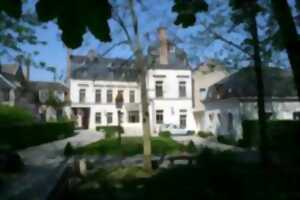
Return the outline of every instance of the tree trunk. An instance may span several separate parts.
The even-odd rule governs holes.
[[[265,105],[264,92],[264,88],[263,75],[261,58],[260,53],[260,49],[259,38],[257,28],[256,16],[255,12],[254,12],[251,17],[250,27],[250,33],[252,37],[253,41],[253,51],[254,49],[253,56],[254,66],[256,78],[257,97],[258,113],[259,128],[260,138],[260,149],[262,162],[265,166],[268,162],[267,145],[266,122]]]
[[[146,84],[146,66],[145,59],[141,51],[138,51],[136,55],[136,69],[138,69],[139,73],[140,82],[141,90],[142,118],[143,136],[144,161],[144,166],[145,170],[150,172],[152,171],[151,146],[150,122],[149,118],[148,105],[148,94]]]
[[[289,6],[287,0],[272,0],[272,6],[274,14],[275,17],[279,25],[279,27],[283,42],[287,51],[291,67],[293,71],[294,79],[296,86],[298,94],[299,99],[300,97],[300,40],[298,35],[297,32],[296,26]]]

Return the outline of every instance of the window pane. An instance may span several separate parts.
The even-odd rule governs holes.
[[[155,83],[155,87],[156,97],[163,97],[163,82],[161,81],[156,81]]]
[[[128,114],[128,122],[133,123],[138,123],[139,121],[139,111],[129,111]]]
[[[184,81],[180,81],[179,84],[179,97],[186,97],[186,82]]]
[[[107,103],[112,103],[112,90],[107,90]]]
[[[95,123],[100,124],[101,122],[101,113],[97,112],[95,115]]]
[[[158,124],[162,124],[163,122],[163,110],[157,110],[156,113],[156,123]]]
[[[132,103],[136,102],[135,101],[135,92],[136,91],[132,90],[130,92],[129,102]]]
[[[95,92],[95,102],[97,103],[101,103],[101,90],[99,89],[98,88]]]
[[[84,89],[80,89],[79,92],[79,102],[83,103],[84,101],[85,103],[86,90]]]
[[[107,114],[107,124],[111,124],[113,121],[113,113],[109,112]]]
[[[180,128],[186,128],[186,116],[187,115],[184,114],[180,115]]]

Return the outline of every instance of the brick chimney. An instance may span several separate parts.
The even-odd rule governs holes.
[[[167,37],[166,28],[162,27],[161,26],[158,30],[160,45],[160,51],[159,58],[160,64],[168,64],[168,53],[169,55],[168,48],[168,42]]]

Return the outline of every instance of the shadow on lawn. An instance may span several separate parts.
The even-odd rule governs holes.
[[[259,199],[270,199],[274,200],[291,199],[300,199],[300,194],[297,183],[300,177],[299,169],[293,166],[287,166],[283,168],[278,166],[274,166],[268,169],[262,169],[260,163],[241,162],[240,157],[240,153],[226,152],[213,152],[206,150],[199,155],[196,165],[190,166],[179,166],[168,169],[162,170],[150,177],[139,168],[130,169],[128,173],[124,168],[117,172],[113,172],[114,176],[110,172],[102,170],[83,179],[82,182],[69,191],[68,199],[80,200],[83,199],[87,200],[98,199],[147,199],[151,200],[182,199],[186,200],[193,199],[213,200],[242,199],[248,200]]]

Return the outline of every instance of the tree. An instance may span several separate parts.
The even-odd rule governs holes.
[[[286,49],[289,59],[291,67],[293,71],[294,77],[295,82],[299,98],[300,98],[300,43],[300,37],[297,32],[296,24],[295,23],[288,3],[287,0],[272,0],[272,6],[274,14],[275,17],[279,25],[280,29],[281,38],[282,38],[284,46]],[[300,5],[299,0],[296,0],[296,6],[300,8]]]
[[[251,37],[245,39],[243,43],[246,47],[250,47],[251,51],[248,52],[236,45],[232,42],[227,40],[221,36],[209,30],[208,31],[212,32],[217,38],[235,47],[241,51],[245,52],[250,55],[253,61],[256,78],[257,97],[258,113],[258,118],[260,126],[261,145],[260,145],[262,160],[265,164],[267,161],[267,157],[266,146],[267,142],[266,127],[265,104],[264,99],[264,87],[261,54],[260,42],[258,32],[257,17],[258,13],[262,11],[262,7],[258,4],[256,0],[230,0],[230,5],[233,11],[232,14],[232,19],[235,24],[244,24],[245,28],[249,33]],[[173,11],[177,12],[178,14],[175,24],[179,25],[181,24],[184,28],[195,24],[196,19],[195,16],[197,12],[207,11],[207,5],[204,0],[200,1],[187,1],[175,0],[175,4],[173,7]],[[190,9],[195,7],[199,9]]]

